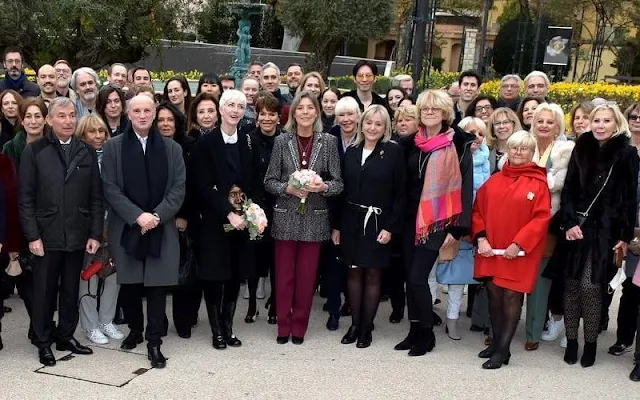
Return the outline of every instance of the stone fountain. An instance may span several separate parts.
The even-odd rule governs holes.
[[[231,70],[231,74],[235,79],[237,88],[247,72],[250,61],[251,51],[250,45],[251,39],[250,29],[251,27],[250,16],[255,15],[262,15],[268,6],[261,0],[254,1],[250,0],[242,0],[227,2],[226,4],[230,11],[239,17],[238,28],[237,32],[238,38],[237,47],[235,53],[235,59]]]

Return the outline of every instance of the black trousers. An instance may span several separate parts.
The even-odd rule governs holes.
[[[203,295],[203,289],[200,281],[196,280],[193,282],[179,286],[173,291],[172,300],[172,309],[174,325],[178,333],[185,333],[190,332],[192,327],[198,322],[198,315]]]
[[[383,271],[383,292],[389,296],[393,312],[400,312],[403,316],[406,302],[405,287],[405,277],[406,271],[404,255],[403,256],[401,238],[396,237],[391,239],[392,241],[397,240],[392,245],[394,249],[391,259],[390,266]]]
[[[433,310],[432,298],[428,283],[428,279],[431,271],[439,255],[438,250],[432,250],[423,246],[414,246],[410,245],[406,253],[407,279],[407,303],[409,320],[413,322],[419,322],[422,328],[433,328],[433,318],[432,314]]]
[[[45,251],[44,257],[35,257],[33,269],[33,293],[38,295],[33,296],[31,319],[32,319],[33,335],[32,343],[39,348],[49,347],[55,341],[66,341],[71,339],[76,329],[79,317],[78,298],[80,275],[83,266],[84,250],[71,252],[59,251]],[[56,300],[58,304],[58,324],[55,331],[52,323]]]
[[[617,343],[621,343],[629,346],[633,343],[634,337],[636,333],[638,316],[639,316],[638,307],[640,307],[640,288],[632,283],[632,277],[628,277],[622,284],[622,294],[620,300],[617,319]]]
[[[142,298],[146,295],[147,305],[147,327],[145,333],[145,337],[148,347],[156,347],[162,344],[161,337],[163,333],[165,325],[166,291],[165,287],[146,287],[142,284],[125,284],[121,286],[120,296],[123,296],[123,306],[130,330],[134,332],[142,333],[144,329],[144,319]]]
[[[322,287],[325,288],[325,293],[327,297],[327,305],[329,314],[336,318],[340,318],[340,309],[342,301],[341,293],[346,292],[346,284],[347,280],[346,267],[340,256],[339,247],[331,243],[324,243],[321,251],[320,264],[325,266],[323,273],[323,282]]]

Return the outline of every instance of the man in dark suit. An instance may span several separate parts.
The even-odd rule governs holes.
[[[24,98],[29,97],[36,97],[40,95],[40,89],[37,84],[28,81],[24,72],[24,57],[21,49],[14,47],[6,47],[3,53],[3,65],[5,72],[5,79],[0,80],[0,92],[9,89],[15,90],[17,92]]]
[[[73,337],[78,321],[78,300],[79,282],[85,251],[94,255],[99,246],[103,225],[102,187],[96,153],[74,135],[76,123],[75,106],[68,98],[61,97],[51,100],[46,123],[52,128],[41,138],[27,145],[21,156],[20,175],[19,210],[24,233],[29,243],[29,250],[36,256],[33,271],[34,298],[32,307],[33,343],[39,350],[40,362],[47,366],[55,365],[56,361],[50,347],[54,339],[58,351],[70,351],[76,354],[92,354],[92,350],[78,343]],[[54,306],[58,300],[59,292],[59,323],[54,333],[52,324]]]
[[[184,200],[186,173],[182,150],[179,144],[169,138],[163,138],[153,124],[156,113],[154,101],[142,93],[130,99],[128,115],[131,122],[121,135],[116,136],[105,144],[102,165],[102,175],[105,199],[108,206],[108,228],[111,253],[118,268],[118,282],[121,286],[124,312],[129,323],[130,332],[121,345],[122,349],[130,350],[143,342],[144,320],[142,297],[147,296],[147,324],[145,336],[147,343],[148,357],[153,368],[165,368],[166,359],[160,350],[162,334],[165,329],[166,287],[177,285],[180,248],[175,218]]]

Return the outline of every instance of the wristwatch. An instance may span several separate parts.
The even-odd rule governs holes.
[[[158,221],[159,223],[161,219],[160,218],[160,217],[158,213],[154,213],[152,214]]]

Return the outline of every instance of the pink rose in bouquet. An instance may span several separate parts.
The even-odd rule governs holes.
[[[302,169],[294,172],[290,177],[288,184],[298,190],[307,188],[309,185],[313,184],[318,185],[323,183],[322,179],[317,173],[312,170],[306,169]],[[306,214],[307,207],[306,202],[306,198],[300,200],[301,201],[296,211],[302,215]]]
[[[249,234],[250,240],[256,240],[261,239],[265,229],[268,225],[268,221],[265,212],[260,206],[248,199],[244,202],[242,207],[243,213],[243,217],[246,221]],[[229,232],[235,228],[230,224],[225,224],[224,227],[225,232]]]

